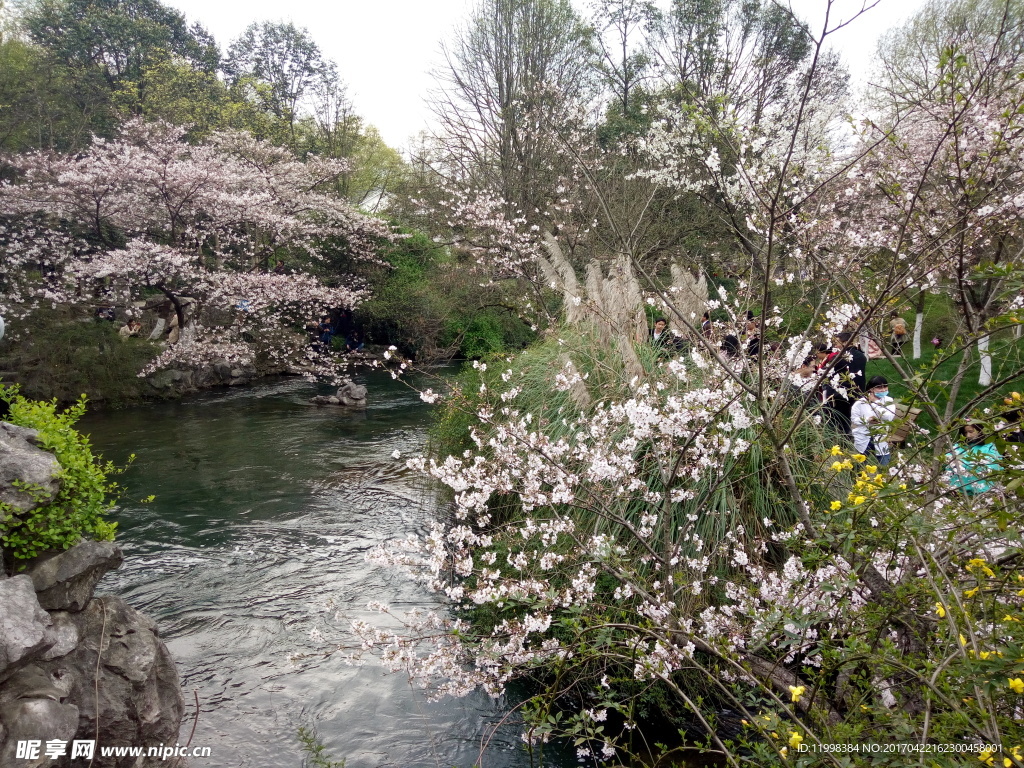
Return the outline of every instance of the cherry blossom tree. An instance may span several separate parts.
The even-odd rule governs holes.
[[[195,364],[215,357],[251,361],[258,352],[277,360],[307,358],[301,324],[333,307],[354,307],[366,290],[351,278],[329,287],[307,273],[326,257],[341,252],[353,259],[374,259],[376,243],[391,237],[387,224],[360,213],[330,191],[338,176],[348,170],[346,162],[313,158],[301,163],[289,152],[237,132],[216,134],[200,145],[187,144],[183,127],[134,120],[125,124],[117,140],[94,139],[91,149],[76,156],[41,151],[7,159],[20,177],[0,186],[0,195],[9,213],[4,235],[17,268],[8,279],[19,288],[5,299],[20,304],[21,314],[39,299],[75,303],[102,295],[104,301],[137,299],[158,290],[172,304],[183,340],[163,353],[147,370],[174,363]],[[270,259],[285,259],[297,269],[292,275],[265,274]],[[43,265],[44,280],[32,282]]]

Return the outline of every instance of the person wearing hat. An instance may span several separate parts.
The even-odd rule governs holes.
[[[887,438],[885,425],[896,419],[896,402],[888,395],[888,383],[884,376],[875,376],[867,382],[865,395],[853,403],[851,410],[851,429],[855,449],[858,453],[873,456],[879,466],[887,466],[890,462],[890,450]]]

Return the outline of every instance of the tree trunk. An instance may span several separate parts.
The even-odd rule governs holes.
[[[979,354],[980,366],[979,385],[985,387],[991,384],[992,380],[992,359],[989,350],[989,334],[978,337],[977,344]]]
[[[913,359],[920,359],[922,354],[922,346],[921,348],[924,316],[925,292],[921,291],[918,295],[915,308],[916,312],[915,317],[915,323],[913,335]]]

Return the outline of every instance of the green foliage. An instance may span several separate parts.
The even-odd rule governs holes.
[[[103,462],[92,453],[89,440],[73,427],[85,410],[86,400],[84,396],[64,411],[58,411],[57,401],[33,401],[22,396],[14,389],[0,389],[0,397],[11,405],[10,421],[17,425],[37,430],[40,448],[54,454],[60,465],[60,489],[50,502],[24,513],[0,501],[0,538],[4,550],[16,559],[28,559],[48,550],[66,550],[85,538],[103,541],[113,540],[117,524],[104,519],[114,504],[120,489],[109,477],[122,471],[110,462]],[[40,490],[22,486],[27,491]]]
[[[264,21],[251,23],[239,38],[231,44],[224,69],[235,84],[244,78],[269,85],[267,89],[260,90],[255,94],[262,109],[292,125],[297,117],[297,108],[304,95],[323,84],[338,79],[333,64],[324,59],[316,43],[305,28],[299,29],[293,23]]]
[[[305,753],[304,768],[344,768],[345,760],[334,761],[326,752],[326,748],[319,737],[313,729],[300,726],[297,733],[301,746],[302,752]]]
[[[198,69],[213,73],[218,66],[219,52],[211,37],[198,25],[189,26],[183,14],[157,0],[37,0],[27,5],[22,21],[30,39],[51,53],[55,59],[74,69],[88,70],[97,67],[113,88],[123,81],[139,81],[144,68],[158,60],[177,57]]]
[[[459,318],[449,323],[446,329],[446,337],[460,340],[459,351],[461,356],[470,359],[481,359],[505,351],[505,341],[502,327],[499,319],[491,313],[469,317],[468,322],[463,318]]]
[[[16,37],[0,33],[0,149],[14,152],[43,147],[65,149],[81,146],[95,133],[108,136],[114,124],[114,113],[108,88],[96,72],[74,72],[53,59],[47,52]]]
[[[533,333],[504,303],[502,294],[493,288],[481,288],[477,276],[422,232],[412,231],[382,254],[392,268],[375,270],[368,277],[374,286],[374,295],[357,310],[369,341],[380,344],[395,344],[403,354],[416,357],[420,362],[454,357],[477,358],[522,348],[533,338]]]
[[[82,316],[68,308],[38,310],[27,319],[25,325],[31,331],[16,339],[12,327],[8,324],[8,334],[0,344],[0,367],[16,371],[22,392],[31,398],[55,398],[61,402],[74,402],[83,392],[93,401],[115,406],[139,400],[149,393],[149,386],[136,375],[156,353],[156,347],[144,339],[119,337],[113,323]]]

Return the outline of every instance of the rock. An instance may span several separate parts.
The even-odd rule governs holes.
[[[32,699],[43,698],[58,702],[67,696],[67,691],[56,686],[47,672],[34,665],[30,665],[19,670],[9,677],[0,688],[0,706],[21,699]]]
[[[172,376],[173,372],[165,369],[156,372],[147,377],[148,384],[153,388],[159,391],[171,390],[174,386],[175,381]]]
[[[340,398],[333,396],[329,396],[325,398],[328,404],[335,405],[340,405],[341,403]]]
[[[71,741],[79,727],[79,711],[75,705],[63,704],[47,698],[37,699],[18,699],[0,707],[0,720],[7,731],[6,738],[0,748],[0,766],[16,766],[20,768],[36,768],[55,764],[45,753],[45,743],[50,740]],[[41,743],[38,759],[30,760],[16,758],[18,741],[35,740]]]
[[[57,475],[61,468],[59,463],[53,455],[37,447],[37,431],[14,425],[7,422],[0,422],[0,500],[22,511],[26,511],[46,503],[60,490],[60,482]],[[40,487],[34,494],[14,487],[14,480]]]
[[[49,614],[53,623],[52,634],[55,641],[53,647],[46,651],[42,658],[45,661],[56,659],[68,654],[76,647],[80,639],[77,626],[71,618],[69,613],[64,611],[53,611]]]
[[[367,387],[348,381],[337,390],[336,396],[342,405],[353,407],[362,407],[366,405]]]
[[[30,578],[26,575],[20,575],[0,582],[0,677],[1,681],[18,669],[41,657],[56,642],[52,628],[52,620],[39,604]]]
[[[247,374],[243,369],[237,368],[232,368],[229,372],[231,378],[237,379],[241,378],[245,378]]]
[[[121,598],[106,596],[92,600],[82,611],[67,615],[77,628],[81,640],[74,650],[62,658],[37,664],[46,672],[68,686],[68,700],[78,707],[77,733],[79,738],[90,738],[96,731],[98,717],[102,744],[112,745],[173,744],[177,739],[184,708],[177,671],[166,647],[159,637],[155,623],[129,606]],[[126,767],[134,763],[113,758],[101,759],[98,755],[93,768]],[[99,668],[98,709],[94,675]]]
[[[48,610],[62,610],[81,611],[92,597],[95,586],[102,576],[111,570],[118,568],[123,563],[123,555],[119,547],[112,542],[85,541],[68,550],[33,562],[26,573],[30,577],[38,595],[39,603]]]

